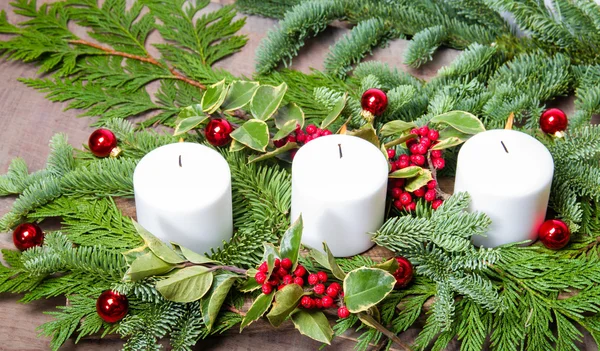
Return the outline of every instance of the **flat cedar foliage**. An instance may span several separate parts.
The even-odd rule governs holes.
[[[94,125],[106,127],[116,133],[123,157],[100,159],[70,146],[65,135],[56,135],[51,141],[52,150],[45,169],[30,174],[23,159],[15,159],[0,180],[0,196],[18,195],[12,210],[0,219],[0,230],[9,232],[19,223],[59,216],[63,224],[61,232],[46,233],[44,246],[23,252],[2,250],[7,266],[0,266],[0,292],[24,293],[23,302],[62,295],[68,296],[70,304],[49,312],[55,319],[39,327],[43,335],[51,336],[54,351],[69,338],[117,333],[127,340],[124,350],[159,350],[158,340],[169,337],[173,350],[187,350],[204,338],[238,326],[243,317],[238,313],[246,298],[257,294],[241,292],[241,278],[226,296],[216,319],[208,326],[199,301],[184,303],[168,301],[154,288],[159,276],[132,282],[122,280],[129,263],[121,253],[144,244],[131,221],[118,210],[113,198],[133,196],[132,174],[139,159],[154,148],[180,140],[205,142],[200,132],[175,136],[157,133],[148,127],[160,124],[175,128],[181,109],[201,103],[205,89],[223,80],[226,85],[242,78],[212,67],[215,62],[242,49],[248,39],[238,33],[246,21],[236,11],[282,19],[268,34],[257,51],[255,81],[272,86],[287,85],[282,104],[293,103],[302,110],[307,123],[320,124],[343,96],[346,101],[340,120],[330,125],[333,132],[346,120],[349,130],[364,126],[359,100],[364,90],[375,87],[387,91],[390,106],[374,123],[375,130],[394,119],[425,125],[433,116],[460,109],[479,117],[487,129],[502,128],[512,112],[518,129],[536,137],[548,147],[556,163],[549,208],[573,231],[569,246],[554,252],[538,244],[526,247],[511,245],[493,249],[474,249],[469,237],[484,232],[490,220],[483,214],[467,214],[468,194],[455,194],[434,213],[421,203],[413,214],[392,213],[373,238],[374,242],[412,260],[417,277],[409,287],[391,292],[377,306],[381,324],[395,335],[406,330],[424,313],[427,320],[411,348],[441,350],[458,338],[461,350],[480,350],[486,345],[493,350],[578,350],[585,330],[600,344],[600,127],[589,125],[593,114],[600,114],[600,7],[591,0],[554,0],[548,8],[543,1],[479,0],[240,0],[211,12],[204,11],[210,0],[135,0],[127,8],[125,0],[73,0],[37,5],[35,0],[15,0],[12,11],[26,18],[19,24],[8,23],[6,12],[0,14],[0,33],[10,34],[0,45],[3,59],[34,63],[45,78],[20,79],[23,83],[42,92],[52,101],[66,102],[66,109],[82,109],[82,116],[99,116]],[[207,255],[223,264],[254,269],[263,259],[264,242],[276,244],[289,226],[291,175],[284,162],[247,162],[252,150],[235,151],[219,150],[232,168],[234,239]],[[367,54],[397,38],[411,40],[402,62],[415,68],[427,64],[441,45],[462,50],[461,54],[427,83],[380,62],[360,62]],[[306,74],[285,68],[305,43],[337,19],[355,26],[331,48],[325,60],[325,71]],[[538,131],[538,118],[549,100],[574,93],[575,109],[563,138],[552,138]],[[115,325],[104,322],[95,313],[96,296],[110,287],[128,296],[130,305],[129,315]],[[359,331],[357,350],[365,350],[372,344],[394,345],[389,338],[354,315],[336,322],[333,331],[337,336],[352,328]],[[361,256],[336,260],[344,272],[380,263]],[[150,56],[146,43],[149,34],[157,30],[166,43],[156,45],[161,57]],[[527,35],[518,37],[500,15],[507,10]],[[69,30],[70,22],[87,28],[91,40],[80,38]],[[451,151],[441,176],[453,176],[456,151]],[[301,257],[300,262],[311,271],[324,268],[312,259]],[[136,126],[126,118],[150,113],[150,117]],[[146,88],[153,81],[159,88],[151,95]],[[433,306],[425,313],[422,306],[433,298]],[[233,122],[240,122],[240,115],[226,115]]]

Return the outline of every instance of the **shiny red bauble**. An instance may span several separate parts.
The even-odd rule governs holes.
[[[566,131],[568,123],[568,119],[565,113],[561,110],[557,108],[550,108],[543,112],[540,118],[540,127],[545,133],[552,134],[559,132]]]
[[[539,228],[538,231],[538,235],[540,240],[546,247],[550,249],[557,250],[562,248],[568,244],[570,237],[570,231],[568,227],[564,222],[560,220],[553,219],[545,221]]]
[[[371,88],[364,92],[361,98],[361,106],[363,110],[368,112],[373,115],[377,116],[383,113],[387,107],[388,103],[388,99],[386,93],[379,89]]]
[[[106,157],[112,154],[112,156],[116,156],[119,150],[117,147],[117,139],[114,133],[107,129],[100,128],[94,131],[90,136],[88,141],[88,145],[90,150],[95,156],[100,157]]]
[[[412,281],[413,275],[413,269],[412,265],[409,260],[403,257],[399,256],[400,257],[395,257],[397,262],[399,266],[397,270],[393,274],[396,280],[395,288],[399,288],[405,287]]]
[[[13,234],[13,242],[16,248],[23,251],[35,246],[41,246],[43,242],[44,236],[42,229],[36,224],[32,223],[22,223],[14,229]]]
[[[230,123],[225,119],[220,118],[216,118],[211,120],[208,124],[205,129],[205,136],[207,140],[211,145],[216,146],[223,146],[227,144],[231,141],[230,135],[233,129]]]
[[[106,290],[98,297],[96,305],[96,311],[100,318],[109,323],[114,323],[119,321],[127,315],[128,311],[128,300],[126,296],[122,295],[117,292],[110,290]]]

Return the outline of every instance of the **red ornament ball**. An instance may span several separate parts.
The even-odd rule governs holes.
[[[122,295],[117,292],[110,290],[106,290],[98,297],[96,305],[97,314],[98,314],[100,318],[109,323],[114,323],[119,321],[127,315],[128,311],[128,300],[126,296]]]
[[[562,248],[568,244],[570,237],[570,231],[567,225],[563,221],[552,219],[553,220],[548,220],[543,223],[538,230],[538,235],[540,240],[546,247],[550,249],[557,250]]]
[[[383,113],[387,107],[388,103],[388,99],[386,93],[379,89],[371,88],[364,92],[361,98],[361,105],[362,109],[372,114],[373,115],[377,116]]]
[[[550,134],[554,134],[566,130],[568,124],[568,120],[566,114],[561,110],[557,108],[550,108],[543,112],[540,118],[540,126],[543,132]]]
[[[42,229],[36,224],[32,223],[23,223],[17,226],[13,232],[13,242],[16,248],[23,251],[35,246],[41,246],[43,242],[44,236]]]
[[[208,124],[205,129],[205,136],[207,140],[211,145],[216,146],[223,146],[227,144],[231,141],[230,135],[233,129],[230,123],[225,119],[220,118],[216,118],[211,120]]]
[[[100,128],[94,131],[90,136],[88,140],[88,145],[90,150],[95,156],[103,158],[109,156],[117,156],[120,151],[117,146],[117,139],[114,133],[107,129]]]
[[[411,263],[405,258],[400,256],[395,258],[399,266],[397,270],[393,274],[396,280],[396,284],[395,287],[398,288],[406,287],[412,280],[413,276],[413,268]]]

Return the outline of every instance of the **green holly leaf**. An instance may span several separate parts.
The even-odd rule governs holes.
[[[376,268],[384,270],[392,274],[399,268],[399,264],[395,258],[391,258],[391,259],[373,266],[373,268]]]
[[[259,86],[259,82],[247,81],[233,81],[230,86],[228,92],[222,105],[222,108],[229,111],[239,109],[243,107],[249,103],[252,99]]]
[[[230,145],[229,150],[231,152],[237,152],[242,150],[246,148],[246,146],[245,145],[241,143],[236,141],[237,140],[232,140]]]
[[[257,283],[254,277],[258,271],[258,270],[252,268],[247,270],[246,275],[247,278],[244,283],[239,286],[238,290],[242,292],[250,292],[256,290],[262,286],[262,285]]]
[[[410,122],[406,122],[401,120],[396,120],[389,122],[382,126],[380,130],[380,134],[385,137],[390,136],[397,135],[401,135],[405,132],[410,130],[416,127],[415,123]]]
[[[240,332],[249,325],[253,322],[257,320],[268,310],[272,303],[275,293],[269,294],[260,294],[253,303],[249,310],[247,311],[245,316],[244,316],[240,325]]]
[[[415,134],[407,134],[407,135],[400,137],[384,144],[386,150],[394,146],[402,144],[409,140],[417,137],[417,135]]]
[[[174,269],[176,266],[165,261],[156,256],[154,253],[149,251],[136,258],[131,264],[124,277],[124,281],[139,281],[147,277],[164,274]]]
[[[366,140],[370,142],[376,146],[378,148],[380,148],[380,141],[372,124],[369,123],[356,130],[351,131],[346,133],[349,135],[352,135]]]
[[[473,135],[485,131],[485,128],[483,124],[477,117],[472,114],[468,112],[462,111],[452,111],[433,117],[430,121],[430,123],[437,123],[444,124],[448,125],[457,130],[463,133]]]
[[[186,118],[182,120],[176,124],[175,130],[173,135],[175,136],[183,134],[188,132],[193,129],[197,127],[210,117],[207,115],[202,115],[196,116]]]
[[[300,215],[298,219],[288,228],[284,234],[281,239],[280,246],[279,250],[281,258],[289,258],[293,263],[292,271],[296,266],[297,262],[301,243],[302,232],[303,228],[302,216]]]
[[[405,190],[408,192],[412,192],[426,185],[427,185],[427,183],[433,179],[432,172],[427,169],[421,169],[421,173],[415,177],[408,179],[405,186]]]
[[[333,336],[333,331],[325,314],[321,311],[310,311],[298,309],[291,317],[295,327],[300,333],[313,339],[330,345],[331,340]]]
[[[287,136],[295,130],[297,125],[297,121],[293,120],[292,120],[290,121],[289,121],[279,129],[275,135],[274,134],[273,140],[278,140],[282,139]]]
[[[346,105],[346,101],[348,93],[345,93],[335,104],[332,109],[322,122],[320,128],[325,129],[335,122],[341,114],[343,110]]]
[[[346,275],[337,263],[334,256],[331,252],[328,246],[325,242],[323,242],[323,246],[325,253],[326,251],[327,257],[328,265],[330,269],[335,277],[340,280],[344,280],[344,279]]]
[[[315,249],[311,249],[310,252],[310,256],[320,265],[329,270],[331,270],[331,268],[329,264],[328,256],[319,250]]]
[[[236,280],[239,277],[229,272],[220,272],[215,274],[211,289],[200,301],[200,307],[204,322],[208,329],[210,331],[217,318],[218,313],[230,290],[233,284]]]
[[[344,296],[344,300],[349,312],[356,313],[367,310],[381,301],[392,291],[396,281],[393,275],[381,269],[362,267],[349,272],[343,282]]]
[[[304,294],[303,288],[296,284],[288,284],[283,289],[276,292],[275,295],[275,301],[271,310],[267,315],[267,317],[273,327],[279,327],[288,317],[297,306],[299,301]]]
[[[249,156],[249,164],[252,163],[258,162],[272,158],[285,153],[291,150],[296,149],[298,148],[298,144],[293,142],[288,142],[283,146],[274,150],[261,155],[253,155]]]
[[[416,166],[410,166],[405,168],[395,171],[387,176],[390,178],[406,178],[404,179],[416,177],[421,174],[423,170],[423,168]]]
[[[209,269],[203,266],[193,266],[181,269],[172,274],[167,278],[158,282],[155,287],[165,299],[176,302],[185,303],[196,301],[203,297],[211,287],[213,280],[213,274]]]
[[[278,109],[274,116],[275,124],[278,129],[282,129],[286,125],[294,120],[294,129],[297,123],[302,127],[304,126],[305,116],[303,110],[298,106],[294,103],[289,103],[283,106]]]
[[[231,138],[246,146],[258,151],[265,152],[269,141],[269,131],[267,125],[263,120],[253,119],[248,121],[247,121],[240,127],[236,129],[230,134]]]
[[[448,127],[440,132],[440,138],[438,142],[432,148],[432,150],[441,150],[459,145],[461,144],[471,137],[471,135],[466,134],[459,131],[450,127]]]
[[[215,112],[221,105],[224,101],[228,91],[228,87],[225,83],[225,79],[219,82],[209,86],[206,90],[202,98],[201,103],[204,113],[211,114]]]
[[[261,85],[255,93],[251,103],[251,114],[257,119],[264,121],[268,120],[275,113],[282,101],[287,89],[287,85],[284,83],[276,87],[268,85]]]
[[[179,253],[188,261],[196,264],[213,263],[218,262],[203,255],[197,253],[185,247],[175,243],[171,243],[175,251]]]
[[[132,222],[138,234],[141,236],[144,241],[146,246],[158,257],[166,262],[173,264],[178,264],[186,261],[163,242],[148,231],[139,224],[139,223],[132,219]]]
[[[272,243],[264,243],[263,246],[264,246],[264,250],[263,257],[261,261],[262,262],[267,262],[268,267],[267,278],[268,279],[273,271],[275,258],[279,258],[279,253]]]

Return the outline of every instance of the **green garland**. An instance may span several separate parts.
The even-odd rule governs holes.
[[[5,12],[0,13],[0,32],[12,35],[0,44],[5,59],[37,63],[51,78],[22,79],[24,83],[47,93],[51,101],[69,101],[68,108],[79,108],[116,134],[124,154],[116,159],[98,159],[86,151],[73,150],[64,135],[54,136],[46,169],[30,174],[22,159],[14,159],[6,175],[0,177],[0,195],[19,195],[11,211],[0,220],[0,228],[7,232],[22,222],[61,217],[62,232],[47,233],[43,246],[22,252],[2,250],[7,266],[0,266],[0,292],[24,293],[23,302],[65,294],[71,303],[53,312],[54,320],[41,326],[42,333],[52,337],[52,349],[57,349],[69,338],[118,333],[127,340],[126,350],[155,350],[159,339],[169,337],[174,350],[188,350],[201,339],[237,326],[245,327],[264,313],[274,326],[289,317],[301,332],[325,343],[352,328],[361,332],[356,349],[365,349],[371,344],[441,350],[456,337],[464,350],[481,350],[488,336],[494,350],[543,349],[576,350],[584,329],[600,344],[600,247],[600,128],[589,125],[592,115],[600,113],[600,9],[591,0],[553,1],[554,12],[531,2],[466,0],[438,1],[239,1],[240,9],[283,19],[257,52],[260,73],[251,81],[211,67],[213,63],[240,50],[247,40],[236,34],[243,25],[230,5],[195,18],[210,1],[137,1],[126,11],[124,0],[108,0],[100,7],[95,0],[74,0],[39,6],[32,0],[16,0],[14,10],[29,19],[17,25],[9,24]],[[352,295],[345,297],[353,316],[338,320],[331,331],[320,315],[273,306],[255,293],[251,277],[259,262],[298,255],[301,224],[288,228],[291,183],[286,151],[299,146],[290,142],[285,150],[274,148],[273,141],[291,133],[296,124],[314,123],[335,132],[341,128],[401,152],[411,126],[440,123],[441,117],[458,113],[480,119],[487,129],[502,127],[512,112],[521,130],[537,137],[551,152],[556,163],[550,206],[574,233],[568,247],[552,252],[537,244],[527,247],[509,245],[494,249],[474,249],[469,243],[470,236],[484,231],[489,222],[485,215],[463,213],[469,202],[467,194],[455,194],[433,213],[420,203],[414,214],[393,212],[374,238],[374,242],[410,259],[416,268],[416,279],[403,290],[386,289],[362,307],[352,306]],[[203,256],[169,250],[172,263],[163,256],[166,249],[119,211],[114,199],[133,195],[132,173],[138,160],[151,150],[182,138],[194,142],[205,142],[198,130],[212,117],[224,117],[237,126],[231,150],[220,150],[232,169],[235,236],[223,248]],[[404,61],[416,67],[426,63],[441,44],[464,50],[458,58],[427,83],[377,62],[356,63],[373,48],[403,36],[413,37]],[[327,72],[273,71],[282,62],[289,61],[309,37],[316,35],[335,19],[348,20],[357,26],[332,48],[326,62]],[[297,260],[311,271],[327,270],[333,280],[355,287],[376,275],[385,282],[395,262],[377,262],[361,256],[339,260],[313,251]],[[177,274],[192,264],[210,270],[211,282],[202,296],[174,296],[164,271],[141,276],[134,263],[139,249]],[[538,118],[547,100],[575,92],[575,110],[564,138],[552,138],[537,132]],[[109,287],[127,295],[131,304],[128,316],[114,325],[103,322],[95,312],[96,296]],[[371,125],[361,114],[359,97],[372,86],[388,92],[389,108]],[[427,322],[412,346],[402,345],[396,336],[414,324],[431,299]],[[520,38],[513,35],[498,13],[508,9],[530,36]],[[158,45],[161,58],[152,57],[143,43],[154,29],[169,43]],[[70,21],[88,28],[93,42],[77,37],[67,28]],[[280,302],[290,296],[294,308],[300,293],[292,287],[277,292]],[[123,119],[150,111],[156,114],[136,127]],[[177,136],[158,134],[147,127],[158,123],[175,128]],[[455,147],[441,176],[453,174]],[[145,87],[155,80],[161,86],[152,99]],[[251,310],[241,313],[245,299],[256,299]],[[315,333],[306,323],[318,323],[321,333]]]

